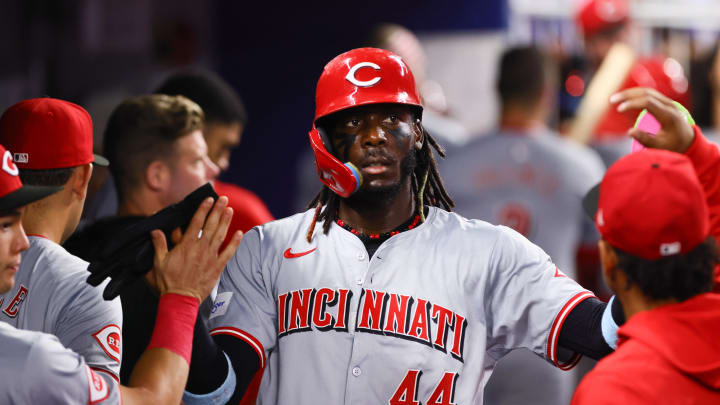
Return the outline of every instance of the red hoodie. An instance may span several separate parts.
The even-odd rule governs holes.
[[[698,127],[694,125],[695,138],[692,144],[685,154],[691,161],[695,169],[696,173],[706,195],[708,205],[710,221],[710,234],[715,237],[716,241],[720,241],[720,149],[714,144],[708,141],[702,134]],[[720,293],[720,267],[716,267],[715,272],[715,292]]]
[[[661,405],[720,404],[720,294],[705,293],[678,304],[672,304],[635,314],[618,331],[618,347],[616,351],[599,362],[580,384],[573,397],[572,405],[646,404]]]

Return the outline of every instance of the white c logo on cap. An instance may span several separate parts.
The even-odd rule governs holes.
[[[2,169],[9,174],[13,176],[17,176],[19,174],[19,170],[13,161],[12,154],[6,150],[3,156],[2,161]]]
[[[361,87],[370,87],[374,85],[380,81],[381,77],[377,76],[370,80],[366,81],[362,81],[358,80],[355,76],[356,72],[361,68],[366,67],[370,67],[374,69],[379,71],[380,67],[376,64],[371,62],[362,62],[353,66],[348,73],[345,78],[350,82],[356,86]]]

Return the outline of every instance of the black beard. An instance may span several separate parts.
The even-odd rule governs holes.
[[[388,203],[395,198],[405,182],[409,180],[417,165],[417,161],[416,150],[413,148],[403,159],[401,163],[401,179],[396,183],[391,185],[378,187],[361,187],[356,193],[345,199],[349,204],[353,205],[359,203],[365,205],[369,204]]]

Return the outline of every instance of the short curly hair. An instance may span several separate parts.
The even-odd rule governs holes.
[[[109,118],[104,137],[104,154],[112,163],[109,167],[114,178],[120,202],[126,197],[128,192],[140,183],[147,167],[155,160],[163,160],[170,161],[175,151],[174,145],[176,140],[196,130],[202,130],[204,123],[204,113],[196,103],[183,96],[171,96],[160,94],[132,97],[116,107]]]
[[[627,275],[629,283],[636,285],[648,297],[655,300],[673,299],[683,301],[699,294],[711,291],[713,284],[713,273],[716,265],[720,262],[716,242],[713,237],[709,237],[692,250],[684,254],[665,257],[655,260],[649,260],[632,255],[617,248],[613,247],[618,257],[618,268]]]

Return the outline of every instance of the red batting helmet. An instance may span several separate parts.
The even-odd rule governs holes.
[[[315,162],[321,181],[340,196],[347,197],[358,190],[363,181],[358,170],[349,162],[344,164],[327,151],[325,139],[315,125],[318,119],[342,110],[363,105],[385,103],[395,103],[411,105],[422,108],[412,72],[400,57],[386,50],[374,48],[359,48],[344,53],[336,57],[326,65],[317,83],[316,98],[316,111],[313,127],[309,134],[311,146],[315,155]]]

